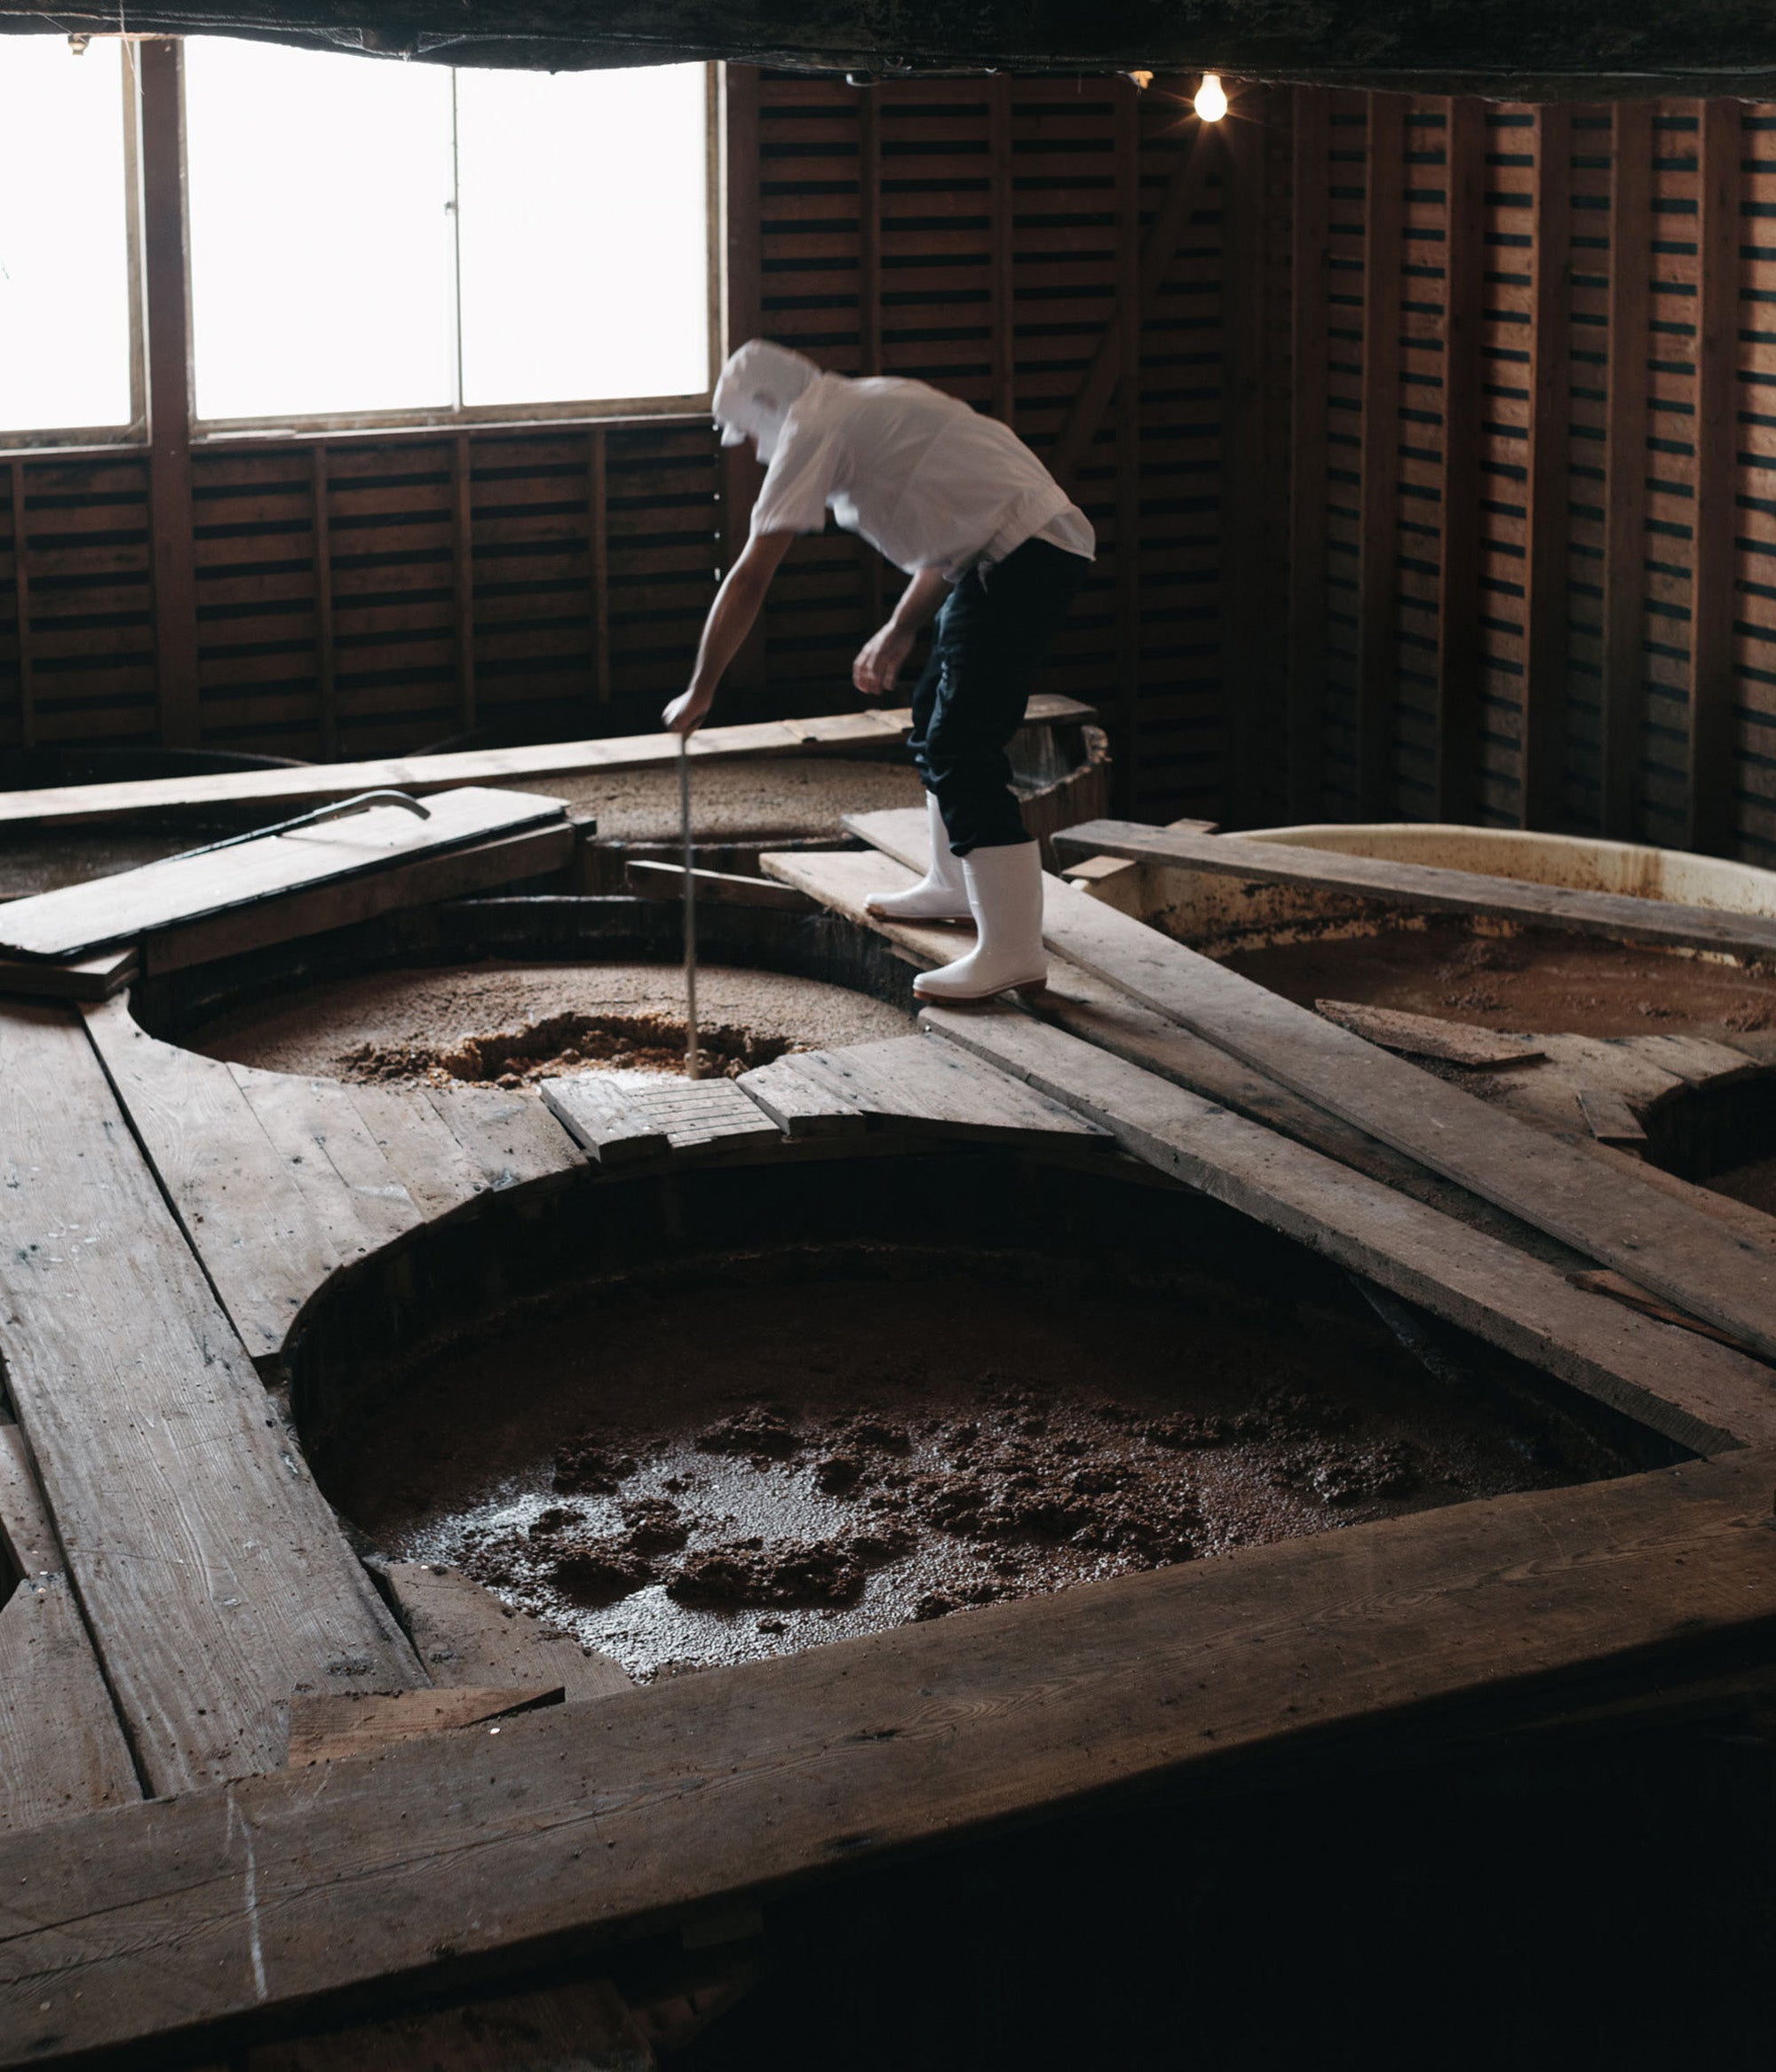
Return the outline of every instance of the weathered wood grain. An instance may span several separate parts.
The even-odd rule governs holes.
[[[28,1576],[0,1608],[0,1830],[29,1829],[67,1816],[138,1801],[141,1795],[125,1740],[66,1574],[50,1573]]]
[[[533,1615],[517,1613],[463,1572],[426,1563],[390,1563],[381,1571],[395,1600],[399,1617],[433,1683],[440,1687],[512,1685],[536,1681],[561,1685],[569,1702],[608,1696],[635,1687],[619,1663],[544,1624]]]
[[[1770,1515],[1776,1456],[1762,1450],[1592,1487],[1506,1496],[1094,1584],[760,1663],[662,1683],[612,1704],[561,1707],[511,1724],[499,1738],[432,1736],[315,1774],[291,1771],[0,1839],[0,2063],[52,2062],[80,2051],[185,2030],[194,2052],[204,2023],[243,2016],[269,2041],[301,2003],[329,1990],[494,1951],[520,1954],[567,1932],[609,1933],[700,1902],[758,1893],[1016,1816],[1380,1720],[1416,1720],[1422,1742],[1437,1704],[1485,1692],[1492,1719],[1543,1718],[1598,1679],[1776,1622]]]
[[[0,1007],[0,1344],[13,1407],[35,1462],[97,1646],[148,1783],[163,1793],[249,1773],[281,1760],[281,1709],[297,1689],[408,1687],[424,1679],[281,1428],[245,1351],[172,1218],[74,1010],[12,1002]]]

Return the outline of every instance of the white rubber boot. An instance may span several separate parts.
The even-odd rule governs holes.
[[[972,915],[963,873],[963,861],[954,854],[934,793],[925,793],[932,861],[922,882],[900,893],[886,894],[867,902],[867,912],[876,917],[913,922],[969,920]]]
[[[973,849],[963,863],[977,929],[976,947],[959,960],[915,978],[915,994],[921,999],[946,1003],[984,1000],[1012,989],[1042,988],[1046,982],[1046,959],[1043,944],[1043,882],[1039,846],[1032,841]]]

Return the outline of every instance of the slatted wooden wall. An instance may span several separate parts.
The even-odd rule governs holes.
[[[1066,460],[1105,551],[1048,678],[1049,687],[1098,702],[1115,722],[1129,806],[1148,814],[1218,810],[1227,776],[1229,645],[1221,607],[1231,541],[1246,615],[1257,606],[1254,494],[1222,512],[1224,415],[1231,395],[1249,441],[1262,420],[1263,278],[1252,266],[1230,292],[1226,253],[1238,154],[1287,175],[1282,131],[1265,160],[1268,101],[1254,91],[1233,149],[1211,136],[1199,154],[1182,87],[1138,95],[1122,78],[877,83],[735,72],[731,78],[731,306],[742,332],[755,327],[839,371],[913,374],[1007,418],[1035,448]],[[687,675],[702,614],[744,520],[745,471],[725,466],[704,421],[200,442],[191,459],[199,738],[205,746],[309,757],[400,752],[477,727],[539,737],[644,727]],[[165,688],[155,689],[155,589],[145,455],[0,456],[0,743],[150,742],[166,736]],[[893,574],[852,540],[836,534],[798,544],[774,591],[762,639],[735,669],[727,717],[846,709],[852,655],[892,594]],[[1241,234],[1259,250],[1264,209],[1254,189]]]
[[[1776,862],[1776,108],[1690,102],[1542,107],[1305,90],[1292,96],[1289,347],[1292,367],[1288,807],[1292,816],[1442,818],[1624,837]]]

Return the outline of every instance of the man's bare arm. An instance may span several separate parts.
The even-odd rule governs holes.
[[[751,631],[777,569],[795,536],[785,531],[753,535],[719,588],[706,620],[690,687],[664,710],[663,723],[668,729],[687,734],[695,731],[710,711],[721,678]]]
[[[889,620],[860,650],[853,664],[853,686],[866,695],[885,697],[892,693],[900,672],[919,631],[936,613],[948,594],[951,584],[933,569],[922,569],[914,574]]]

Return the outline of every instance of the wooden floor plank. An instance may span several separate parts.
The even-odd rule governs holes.
[[[236,2043],[274,2038],[304,1998],[454,1958],[540,1949],[550,1939],[666,1919],[693,1903],[753,1896],[1051,1806],[1275,1750],[1298,1754],[1326,1731],[1394,1722],[1421,1747],[1450,1702],[1485,1695],[1488,1720],[1533,1721],[1656,1660],[1670,1674],[1684,1653],[1776,1622],[1776,1574],[1768,1530],[1776,1456],[1763,1450],[1607,1484],[1500,1497],[1076,1588],[766,1662],[662,1682],[612,1703],[560,1707],[510,1723],[500,1737],[434,1735],[314,1774],[284,1773],[0,1839],[0,2064],[38,2063],[182,2029],[194,2055],[205,2022],[248,2017]]]
[[[177,857],[0,904],[0,949],[15,956],[66,960],[267,900],[380,871],[394,864],[484,844],[553,822],[572,842],[562,802],[533,794],[468,788],[435,797],[424,820],[397,806],[377,807],[333,822],[245,841],[210,853]]]
[[[250,1362],[136,1146],[83,1025],[69,1008],[9,1003],[0,1006],[0,1342],[14,1410],[31,1451],[101,1659],[150,1787],[165,1793],[273,1766],[281,1759],[281,1711],[295,1690],[400,1687],[424,1681],[418,1664],[284,1435]]]
[[[671,766],[679,752],[680,736],[657,734],[266,770],[0,792],[0,825],[86,823],[170,810],[208,811],[300,808],[385,787],[423,795],[463,785],[507,784],[605,770]],[[903,709],[701,729],[689,742],[695,758],[733,759],[868,747],[904,739],[912,725],[910,710]],[[1029,701],[1026,726],[1088,723],[1098,717],[1095,708],[1064,696],[1043,694]]]
[[[558,1182],[583,1168],[583,1161],[567,1131],[539,1099],[493,1087],[464,1085],[416,1090],[451,1131],[472,1160],[479,1165],[489,1191],[501,1194],[515,1187]]]
[[[1064,830],[1054,838],[1057,847],[1070,853],[1117,856],[1160,867],[1236,877],[1242,880],[1372,899],[1409,909],[1509,919],[1525,926],[1555,929],[1666,948],[1721,950],[1766,960],[1776,956],[1776,917],[1574,888],[1233,836],[1205,836],[1127,822],[1094,821]]]
[[[1699,1453],[1734,1443],[1776,1443],[1776,1376],[1758,1360],[1623,1313],[1619,1306],[1572,1285],[1564,1273],[1163,1081],[1005,1007],[991,1010],[927,1009],[924,1019],[945,1036],[1100,1120],[1123,1148],[1415,1304],[1581,1389]]]
[[[394,1599],[400,1619],[433,1683],[441,1687],[504,1685],[539,1681],[560,1684],[569,1702],[610,1696],[636,1687],[619,1663],[544,1624],[534,1616],[517,1613],[463,1572],[431,1563],[389,1563],[382,1571]]]
[[[1106,1133],[1065,1106],[1035,1092],[1003,1073],[956,1055],[951,1049],[915,1036],[804,1054],[800,1068],[849,1100],[867,1116],[911,1123],[923,1133],[1005,1142],[1046,1143],[1058,1137],[1105,1143]]]
[[[140,1800],[141,1794],[126,1743],[66,1574],[30,1576],[0,1608],[0,1830],[31,1829],[47,1822]]]
[[[1053,950],[1329,1111],[1759,1350],[1776,1359],[1776,1258],[1721,1221],[1629,1175],[1603,1173],[1589,1151],[1533,1126],[1374,1046],[1051,877],[1047,881],[1043,937]],[[915,860],[925,845],[916,811],[847,816],[846,825],[898,856]]]

